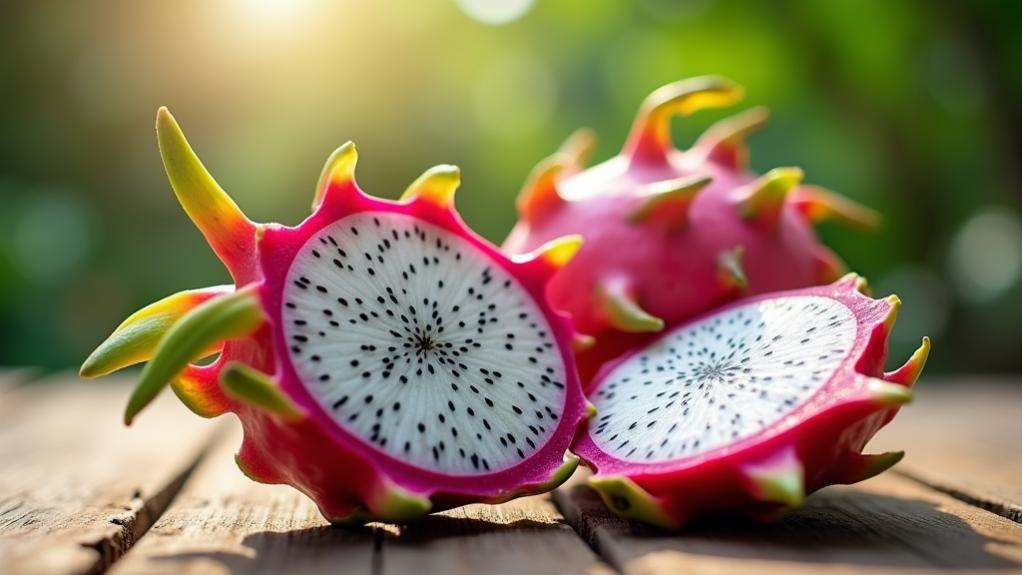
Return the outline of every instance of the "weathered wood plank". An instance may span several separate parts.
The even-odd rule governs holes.
[[[902,410],[897,419],[881,432],[870,445],[870,451],[904,449],[907,457],[894,469],[899,473],[960,499],[979,506],[1018,522],[1022,522],[1022,398],[1022,380],[962,379],[947,381],[923,381],[916,394],[916,401]]]
[[[378,545],[373,528],[346,530],[329,526],[309,499],[287,486],[258,484],[244,476],[237,467],[232,456],[240,443],[240,429],[236,426],[206,457],[166,512],[140,541],[111,570],[112,575],[165,573],[174,575],[196,573],[294,573],[305,575],[320,573],[369,573],[373,571]]]
[[[563,519],[547,495],[538,495],[512,501],[498,506],[471,505],[430,516],[421,523],[401,527],[389,525],[383,527],[381,568],[383,573],[447,574],[464,573],[515,574],[525,572],[535,575],[566,573],[613,573],[612,569],[598,559],[588,546]]]
[[[124,381],[84,382],[75,377],[18,387],[5,393],[0,404],[0,496],[0,564],[4,573],[99,573],[143,534],[175,495],[217,425],[191,416],[172,396],[159,399],[129,430],[121,423],[123,405],[130,391]]]
[[[853,487],[830,487],[811,497],[804,508],[791,512],[776,524],[764,526],[731,522],[696,526],[679,533],[668,533],[624,521],[608,513],[593,490],[578,484],[555,492],[555,501],[579,532],[613,565],[628,574],[685,573],[893,573],[951,569],[969,571],[992,570],[1022,572],[1022,526],[898,476],[888,473]]]
[[[465,572],[518,573],[526,563],[535,573],[600,572],[600,561],[560,516],[547,497],[528,498],[498,506],[474,505],[429,517],[421,523],[405,526],[374,524],[359,530],[332,528],[323,520],[311,501],[290,487],[259,485],[241,475],[231,457],[241,438],[234,433],[218,446],[191,477],[175,501],[140,542],[112,567],[112,575],[143,573],[196,573],[219,572],[271,573],[442,573]]]

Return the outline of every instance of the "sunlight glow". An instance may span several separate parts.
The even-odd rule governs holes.
[[[457,4],[466,15],[475,20],[486,24],[497,25],[509,23],[521,17],[530,10],[535,0],[456,0]]]
[[[244,14],[247,19],[267,26],[281,27],[292,25],[307,16],[314,3],[310,0],[237,0],[240,7],[238,11]]]

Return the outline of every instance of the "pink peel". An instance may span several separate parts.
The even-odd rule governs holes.
[[[594,419],[574,442],[572,449],[595,473],[592,484],[598,491],[613,490],[602,494],[610,507],[624,516],[675,529],[700,517],[713,514],[739,514],[771,520],[782,510],[799,505],[805,496],[831,483],[854,483],[872,476],[895,464],[903,454],[896,452],[872,456],[861,453],[868,440],[912,397],[909,388],[918,377],[929,351],[928,339],[903,367],[884,375],[887,341],[897,309],[896,299],[873,300],[861,293],[866,287],[860,278],[851,274],[836,283],[826,286],[756,296],[738,301],[693,320],[692,324],[726,314],[729,310],[784,297],[821,297],[836,301],[851,311],[856,324],[854,343],[824,384],[777,422],[737,440],[693,455],[665,461],[641,462],[623,459],[606,451],[593,438]],[[603,367],[589,392],[599,410],[602,395],[618,368],[646,352],[641,348]],[[686,328],[682,326],[664,333],[664,340]]]
[[[570,313],[578,331],[595,338],[595,344],[576,356],[583,383],[589,382],[601,365],[622,352],[653,338],[626,328],[636,322],[617,322],[607,313],[602,285],[621,281],[628,285],[637,323],[653,326],[653,318],[668,328],[715,307],[744,296],[830,283],[845,273],[844,263],[818,241],[811,224],[827,216],[850,223],[865,220],[870,212],[830,193],[799,192],[800,169],[777,169],[759,178],[746,170],[746,137],[765,123],[767,112],[759,107],[714,125],[690,150],[676,150],[669,140],[669,121],[675,115],[688,115],[702,108],[729,105],[741,97],[741,89],[721,78],[707,77],[676,82],[652,93],[641,107],[621,154],[586,170],[582,167],[585,154],[570,151],[589,147],[570,143],[540,165],[519,196],[519,221],[504,242],[503,249],[509,253],[526,252],[554,237],[580,233],[586,242],[578,254],[550,283],[550,299],[555,307]],[[737,249],[743,257],[732,257]]]
[[[349,141],[329,157],[316,188],[313,214],[296,227],[252,223],[208,174],[169,113],[161,108],[157,124],[161,148],[170,181],[183,207],[236,280],[236,290],[226,289],[189,306],[194,309],[157,330],[146,331],[148,337],[182,344],[160,346],[148,355],[133,357],[140,340],[117,343],[104,361],[115,366],[147,359],[151,362],[127,412],[129,420],[166,384],[197,414],[210,418],[230,411],[239,416],[245,435],[236,459],[240,468],[255,481],[290,484],[314,500],[326,518],[338,523],[360,523],[373,520],[408,521],[437,510],[473,502],[496,502],[551,489],[565,480],[579,460],[564,456],[578,426],[587,416],[586,403],[571,360],[571,344],[575,333],[566,316],[545,303],[550,277],[566,265],[582,244],[577,236],[548,241],[530,253],[510,258],[467,228],[454,208],[453,197],[460,181],[457,167],[437,166],[415,181],[397,202],[364,195],[353,178],[358,152]],[[519,445],[520,460],[491,471],[484,457],[485,472],[448,473],[406,461],[344,427],[312,395],[311,382],[299,376],[284,331],[284,289],[298,255],[318,232],[345,219],[359,216],[410,221],[437,231],[437,250],[441,245],[441,233],[456,239],[468,255],[488,264],[484,277],[493,269],[504,273],[503,289],[513,289],[538,315],[532,325],[549,343],[534,350],[562,371],[545,381],[564,389],[556,411],[547,406],[548,432],[526,456]],[[215,346],[220,355],[208,366],[192,363],[206,353],[206,338],[224,336]],[[201,312],[220,322],[215,329],[196,319]],[[255,300],[258,314],[247,307]]]

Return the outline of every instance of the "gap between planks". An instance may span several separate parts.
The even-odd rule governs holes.
[[[371,524],[363,528],[345,529],[330,526],[319,514],[313,502],[290,487],[257,484],[240,474],[231,458],[241,439],[236,429],[201,464],[169,509],[138,544],[111,568],[111,575],[142,573],[183,574],[217,572],[271,573],[288,572],[307,574],[343,572],[380,574],[389,573],[520,573],[525,567],[534,575],[562,573],[613,573],[561,517],[546,495],[524,498],[497,506],[473,505],[432,515],[412,525]]]
[[[916,390],[916,401],[902,409],[897,418],[870,443],[869,451],[906,450],[906,457],[892,472],[933,489],[1016,522],[1022,523],[1022,444],[1022,418],[1017,417],[1022,401],[1022,383],[1016,378],[974,377],[940,381],[923,380]]]
[[[543,558],[552,571],[611,571],[585,544],[593,545],[607,561],[626,572],[662,572],[664,565],[712,573],[748,567],[750,556],[759,569],[854,571],[863,566],[908,567],[1018,568],[1018,537],[991,516],[931,490],[950,492],[961,500],[985,507],[1001,493],[1012,494],[1017,432],[1020,426],[1004,412],[1017,405],[1018,392],[970,385],[967,389],[928,391],[877,438],[881,448],[907,448],[910,456],[896,471],[914,481],[890,473],[855,488],[832,488],[810,499],[810,504],[773,527],[716,531],[668,536],[609,517],[601,505],[585,508],[573,502],[585,493],[572,487],[558,491],[555,499],[587,543],[579,541],[544,495],[494,507],[474,506],[446,512],[409,527],[374,525],[368,528],[368,540],[357,545],[369,549],[366,572],[494,570],[499,565],[520,567],[522,558]],[[156,521],[156,526],[115,566],[115,572],[131,572],[132,564],[179,506],[186,505],[190,485],[209,486],[200,479],[203,468],[227,465],[240,489],[274,489],[308,511],[309,531],[259,529],[253,539],[240,539],[258,561],[249,566],[275,565],[292,571],[293,562],[274,563],[273,557],[312,546],[311,557],[333,557],[331,540],[347,532],[327,527],[307,500],[286,487],[253,485],[236,471],[230,456],[238,440],[221,437],[209,457],[201,458],[220,425],[193,417],[169,397],[170,406],[151,408],[140,420],[139,428],[123,429],[118,421],[128,387],[73,381],[5,389],[0,414],[0,451],[9,463],[27,462],[27,479],[16,493],[8,475],[0,471],[1,492],[16,494],[0,507],[0,556],[11,571],[99,572],[119,557]],[[144,474],[126,496],[123,473],[102,483],[94,466],[97,460]],[[992,492],[953,488],[956,476],[974,482],[977,471],[990,470],[990,465],[1005,472],[979,475]],[[992,510],[1003,515],[1018,500],[1005,498]],[[878,535],[889,536],[899,550],[875,546]],[[53,469],[53,461],[82,472],[68,477],[65,469]],[[42,505],[39,494],[48,490],[57,496]],[[828,531],[846,532],[847,541],[837,541]],[[835,528],[821,516],[838,513]],[[61,499],[60,487],[72,489],[70,499]],[[622,550],[620,539],[626,535],[635,540]],[[510,549],[518,562],[500,561]],[[903,529],[893,535],[885,520]],[[805,548],[798,539],[808,535],[811,546]],[[960,540],[968,543],[964,551],[954,546]],[[848,542],[862,546],[856,556]],[[225,502],[240,496],[228,490]],[[905,516],[906,505],[920,507]],[[195,561],[218,559],[195,555]],[[339,564],[326,560],[331,571]]]
[[[734,521],[703,522],[675,534],[619,519],[606,509],[595,492],[583,485],[580,476],[553,495],[564,516],[607,562],[625,574],[692,573],[700,574],[823,573],[905,573],[994,570],[1015,573],[1022,573],[1022,526],[900,477],[888,473],[853,487],[843,486],[830,487],[810,497],[803,508],[790,512],[775,524],[761,525]]]
[[[0,409],[0,459],[6,463],[0,470],[0,559],[7,573],[101,573],[126,552],[161,515],[181,488],[221,426],[192,417],[173,397],[161,397],[130,430],[121,424],[121,411],[131,389],[122,377],[102,382],[86,382],[66,376],[4,390]]]

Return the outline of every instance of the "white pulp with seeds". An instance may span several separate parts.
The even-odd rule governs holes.
[[[601,449],[624,461],[655,463],[690,457],[739,441],[771,426],[796,409],[824,385],[850,352],[855,340],[857,321],[846,305],[828,297],[796,296],[769,299],[738,307],[679,329],[614,369],[591,399],[599,412],[591,436]]]
[[[362,213],[343,218],[315,234],[301,249],[287,275],[282,316],[291,359],[305,387],[338,426],[385,452],[425,469],[454,475],[493,472],[511,467],[535,453],[553,433],[565,401],[564,368],[548,322],[522,285],[465,239],[430,224],[394,213]]]

